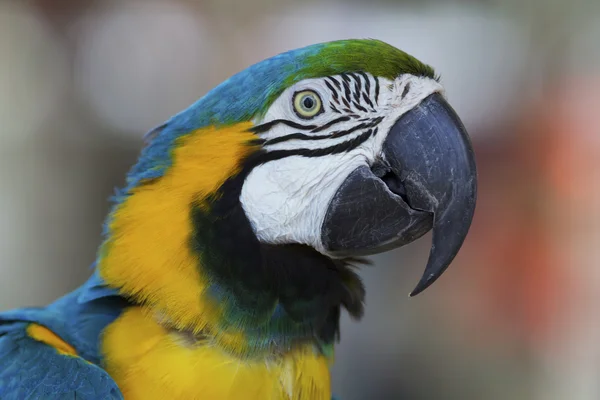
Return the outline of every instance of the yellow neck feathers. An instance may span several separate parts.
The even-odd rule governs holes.
[[[133,189],[131,195],[115,209],[109,226],[110,236],[102,246],[98,269],[103,280],[123,294],[150,308],[154,311],[166,315],[177,328],[200,332],[213,320],[216,305],[206,303],[202,299],[206,284],[198,268],[199,263],[198,256],[190,250],[189,245],[192,229],[190,218],[191,203],[199,201],[214,193],[226,179],[236,174],[240,167],[240,161],[258,148],[250,144],[256,137],[248,131],[252,123],[242,123],[221,128],[207,127],[179,138],[172,151],[172,165],[161,178],[141,185]]]

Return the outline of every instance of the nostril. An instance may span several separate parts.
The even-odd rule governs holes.
[[[408,204],[409,204],[406,188],[404,184],[397,175],[392,172],[393,171],[389,171],[381,177],[382,181],[386,184],[391,192],[399,196]]]
[[[381,179],[385,174],[391,172],[391,167],[385,161],[381,160],[376,160],[372,166],[371,165],[371,170],[375,176]]]
[[[371,170],[375,176],[382,180],[386,185],[391,192],[401,197],[406,203],[410,205],[408,199],[406,187],[398,175],[393,172],[389,164],[384,160],[378,160],[371,166]]]

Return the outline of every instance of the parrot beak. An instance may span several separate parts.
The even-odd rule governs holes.
[[[423,291],[441,276],[461,248],[471,224],[476,203],[477,175],[473,150],[466,130],[455,112],[440,94],[435,93],[429,96],[413,109],[403,114],[390,130],[383,146],[382,162],[371,167],[363,166],[354,170],[342,184],[331,201],[322,227],[322,240],[326,250],[331,257],[346,257],[376,254],[408,244],[433,229],[433,238],[428,262],[421,279],[410,295],[413,296]]]

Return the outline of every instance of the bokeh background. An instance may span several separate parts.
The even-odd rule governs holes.
[[[344,399],[494,399],[595,400],[600,399],[600,145],[600,3],[596,0],[331,1],[217,0],[100,0],[0,0],[0,310],[21,306],[46,304],[88,278],[108,205],[106,200],[137,156],[145,132],[202,96],[207,90],[246,66],[282,51],[322,41],[369,37],[382,39],[437,67],[449,96],[473,138],[479,169],[479,200],[472,230],[453,266],[431,289],[414,299],[406,296],[420,276],[428,255],[430,235],[403,249],[375,257],[376,265],[362,271],[367,285],[367,313],[360,324],[344,318],[334,375],[334,390]]]

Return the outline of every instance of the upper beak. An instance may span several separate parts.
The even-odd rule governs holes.
[[[470,227],[476,203],[477,175],[473,150],[467,132],[455,112],[439,93],[429,96],[413,109],[407,112],[392,126],[383,145],[382,163],[376,168],[360,167],[351,173],[338,190],[330,203],[322,228],[322,241],[329,254],[338,257],[375,254],[410,243],[433,228],[433,238],[428,262],[423,275],[410,296],[418,294],[432,284],[445,270],[459,251]]]

